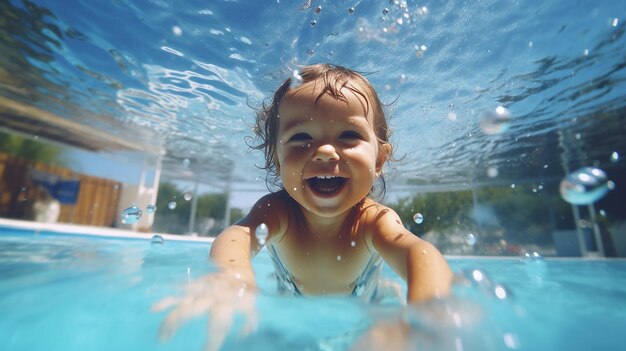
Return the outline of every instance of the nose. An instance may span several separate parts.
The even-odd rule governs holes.
[[[339,156],[336,151],[336,150],[332,145],[328,144],[325,144],[318,147],[313,157],[314,161],[322,161],[326,162],[331,161],[335,161],[339,160]]]

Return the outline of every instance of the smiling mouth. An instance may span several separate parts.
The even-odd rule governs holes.
[[[308,178],[306,181],[310,189],[315,193],[321,195],[331,195],[336,193],[343,188],[347,181],[347,178],[340,177],[334,176],[315,176],[317,177]]]

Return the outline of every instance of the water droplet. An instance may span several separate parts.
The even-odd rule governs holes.
[[[531,252],[527,252],[525,253],[521,256],[521,260],[524,262],[535,262],[539,261],[543,262],[543,258],[544,259],[542,255],[535,251]]]
[[[146,213],[150,214],[154,214],[156,212],[157,206],[153,204],[148,204],[146,208]]]
[[[605,172],[598,168],[584,167],[566,176],[560,183],[560,193],[563,199],[571,204],[580,205],[590,204],[600,199],[610,190],[614,187],[614,183],[608,180]]]
[[[465,235],[465,241],[468,245],[473,246],[476,244],[477,240],[476,236],[474,234],[470,233],[469,233]]]
[[[183,197],[185,201],[190,201],[192,199],[193,195],[191,191],[188,191],[183,194]]]
[[[311,20],[310,23],[311,27],[313,27],[317,24],[316,20]]]
[[[480,270],[476,269],[462,269],[458,275],[462,282],[468,285],[486,290],[490,288],[492,285],[491,281],[487,274]]]
[[[415,45],[414,48],[416,50],[415,54],[417,58],[418,58],[422,57],[427,49],[427,46],[425,45]],[[424,111],[426,111],[426,108],[423,108]]]
[[[185,168],[189,168],[191,162],[190,161],[188,158],[185,158],[182,162],[183,167]]]
[[[177,207],[177,203],[174,201],[170,201],[168,204],[168,208],[171,210],[173,210]]]
[[[502,106],[498,106],[495,110],[489,111],[484,114],[480,126],[482,131],[486,134],[490,135],[499,134],[505,132],[509,127],[511,119],[511,115],[509,110]]]
[[[352,247],[355,247],[356,246],[356,242],[355,241],[351,241],[351,243],[350,243]]]
[[[137,222],[141,219],[142,213],[142,212],[139,208],[135,206],[133,206],[126,208],[122,213],[122,223],[129,224],[133,224]]]
[[[291,89],[297,88],[303,84],[303,79],[300,74],[299,71],[300,70],[293,70],[291,77],[290,86]]]
[[[337,255],[336,259],[338,260],[336,261],[341,261],[342,260],[342,256],[341,255]]]
[[[415,213],[413,217],[413,221],[414,220],[416,224],[421,224],[423,221],[423,215],[420,213]]]
[[[507,290],[501,285],[497,284],[494,289],[494,293],[496,297],[502,300],[506,299],[508,295],[508,294]]]
[[[259,244],[260,246],[265,245],[267,239],[268,233],[268,228],[266,224],[262,223],[256,228],[255,233],[256,237]]]
[[[164,243],[164,238],[160,235],[154,235],[151,239],[151,246],[154,247],[159,247],[163,245]]]
[[[620,157],[619,153],[615,151],[611,153],[610,160],[614,163],[618,162]]]
[[[516,334],[508,333],[503,334],[503,339],[506,346],[510,349],[516,349],[520,348],[520,344],[519,339]]]
[[[350,14],[353,14],[355,10],[354,7],[350,7],[348,10],[349,15]]]

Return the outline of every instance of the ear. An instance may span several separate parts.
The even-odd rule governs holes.
[[[392,149],[391,145],[388,143],[382,143],[379,145],[379,149],[376,164],[376,175],[379,176],[381,175],[383,166],[385,162],[389,159],[390,155],[391,155]]]

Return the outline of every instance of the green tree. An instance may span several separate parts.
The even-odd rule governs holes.
[[[184,199],[184,191],[180,189],[174,184],[167,182],[162,182],[159,186],[157,201],[157,214],[154,225],[156,230],[174,234],[182,234],[188,231],[188,225],[191,212],[192,202]],[[199,219],[214,218],[217,224],[211,233],[215,234],[215,230],[218,230],[224,227],[223,220],[225,216],[226,206],[226,194],[204,194],[198,196],[196,211],[196,231],[201,231]],[[231,208],[231,224],[243,217],[243,210],[236,208]],[[175,209],[170,209],[169,205],[173,201],[176,205]]]
[[[4,132],[0,132],[0,151],[17,157],[33,161],[37,161],[48,164],[64,165],[63,152],[60,147],[48,144],[35,140],[30,139],[14,134],[9,134]]]

